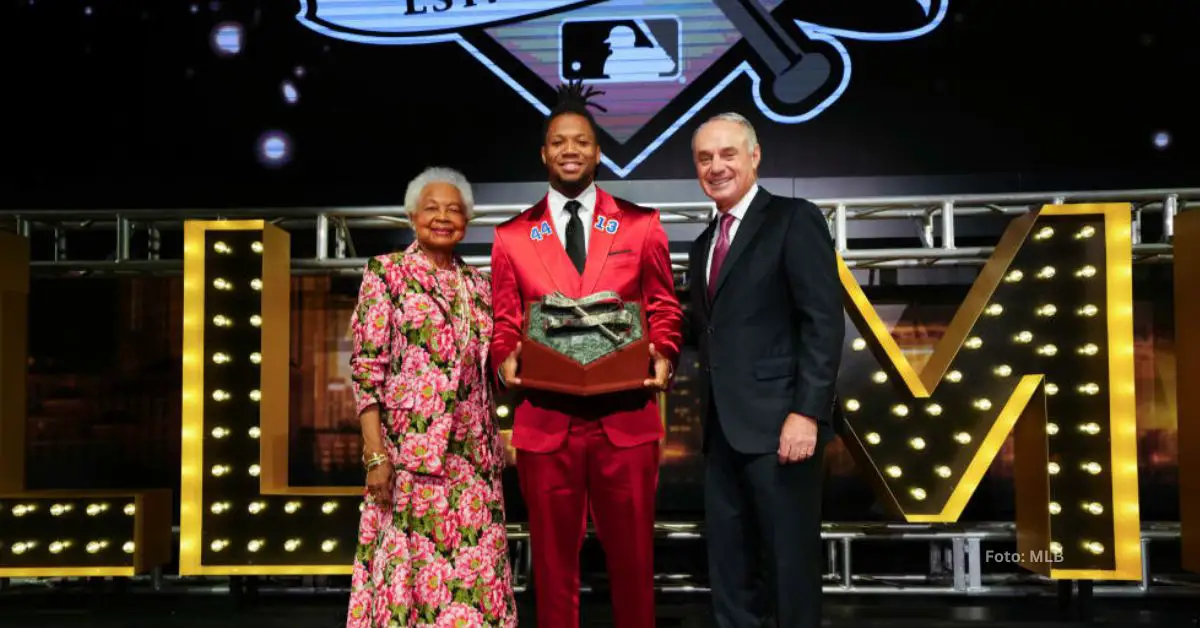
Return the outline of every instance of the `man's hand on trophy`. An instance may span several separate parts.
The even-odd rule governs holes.
[[[649,349],[653,364],[654,378],[645,380],[644,385],[648,388],[664,391],[668,388],[671,372],[671,361],[658,352],[653,343],[650,343]]]
[[[521,350],[521,344],[519,341],[513,350],[500,366],[500,374],[504,384],[507,388],[514,389],[521,386],[521,381],[517,374],[518,370],[518,360]]]

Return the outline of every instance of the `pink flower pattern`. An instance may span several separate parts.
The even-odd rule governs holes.
[[[437,270],[413,245],[406,252],[373,258],[366,269],[352,325],[355,351],[351,361],[354,390],[359,411],[378,405],[388,454],[396,470],[391,504],[365,503],[362,513],[347,620],[347,628],[381,628],[392,626],[515,628],[517,617],[511,581],[501,480],[502,446],[490,411],[492,403],[484,370],[492,328],[490,283],[474,269],[462,266],[468,302],[460,296],[458,271]],[[460,338],[464,323],[469,323],[468,339]]]

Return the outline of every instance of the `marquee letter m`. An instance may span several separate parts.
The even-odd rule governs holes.
[[[879,497],[909,522],[956,522],[1010,433],[1014,434],[1017,543],[1029,569],[1055,579],[1137,580],[1141,575],[1133,353],[1131,211],[1129,204],[1046,205],[1012,221],[926,364],[918,372],[902,352],[843,261],[840,269],[847,311],[858,333],[849,333],[839,392],[846,422],[843,438],[859,466],[876,484]]]

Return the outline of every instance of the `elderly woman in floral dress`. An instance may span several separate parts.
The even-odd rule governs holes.
[[[432,167],[408,185],[404,203],[417,237],[406,251],[372,258],[366,268],[351,325],[355,343],[351,362],[354,388],[362,427],[367,482],[347,623],[349,628],[387,628],[395,626],[466,627],[511,627],[517,622],[508,555],[501,477],[503,451],[493,417],[486,360],[492,328],[490,282],[453,253],[473,212],[473,199],[469,183],[456,171]]]

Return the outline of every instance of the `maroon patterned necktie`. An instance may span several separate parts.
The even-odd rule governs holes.
[[[713,252],[707,286],[708,297],[711,302],[715,295],[717,281],[722,263],[728,252],[730,244],[730,231],[735,218],[730,212],[723,212],[720,217],[720,222],[718,238]]]

